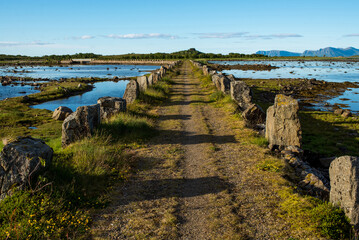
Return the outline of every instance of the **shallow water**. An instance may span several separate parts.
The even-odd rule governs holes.
[[[19,67],[0,67],[0,76],[9,76],[26,77],[46,79],[57,80],[63,78],[74,78],[95,77],[102,78],[127,77],[141,76],[153,70],[160,68],[160,66],[148,65],[70,65],[66,67],[52,66],[25,66],[21,68]],[[79,106],[88,105],[88,103],[95,104],[99,97],[108,96],[115,96],[122,97],[128,81],[121,81],[117,83],[113,82],[103,83],[95,83],[96,88],[91,91],[84,94],[80,97],[76,96],[68,99],[53,101],[55,105],[59,103],[75,109]],[[28,86],[0,86],[0,100],[7,98],[21,96],[39,92],[32,87]],[[46,103],[38,105],[42,107],[33,106],[36,108],[42,108],[52,110],[58,108]],[[39,83],[45,81],[37,81]]]
[[[304,61],[306,62],[298,61],[214,61],[210,63],[234,65],[238,64],[242,65],[247,64],[268,64],[279,67],[278,69],[274,69],[270,71],[256,71],[250,70],[246,71],[240,70],[225,70],[224,73],[231,74],[238,78],[270,79],[281,78],[304,78],[322,80],[330,82],[359,82],[359,62],[339,62],[317,61]],[[359,89],[349,89],[339,96],[326,101],[327,103],[332,104],[338,103],[339,104],[346,104],[348,109],[351,109],[352,111],[359,112]],[[314,108],[326,110],[323,106],[317,106]],[[342,100],[345,98],[350,100]]]
[[[47,102],[37,105],[32,106],[32,108],[41,109],[47,109],[53,111],[60,106],[64,106],[68,107],[74,111],[76,111],[77,107],[82,106],[96,104],[98,99],[98,98],[106,96],[117,97],[122,97],[124,93],[126,86],[129,81],[120,81],[118,82],[99,82],[94,84],[95,88],[91,91],[87,92],[83,94],[69,97],[70,98],[56,100]]]
[[[41,91],[37,90],[33,87],[28,85],[24,86],[19,85],[15,86],[11,86],[9,85],[5,86],[1,86],[1,83],[0,85],[0,100],[2,100],[6,98],[17,97],[39,92]]]
[[[283,78],[306,78],[310,79],[314,78],[318,80],[324,80],[330,82],[343,82],[347,81],[352,82],[359,82],[359,62],[340,62],[318,61],[307,61],[303,62],[293,61],[215,61],[212,63],[233,65],[240,64],[238,65],[251,64],[269,64],[280,68],[269,71],[256,71],[250,70],[246,71],[240,70],[224,70],[223,73],[232,74],[238,78],[251,78],[260,79]]]
[[[90,77],[109,78],[113,78],[114,76],[121,77],[130,77],[142,75],[147,72],[160,68],[160,66],[148,65],[70,65],[65,67],[55,66],[25,66],[21,68],[18,66],[16,70],[14,66],[0,67],[0,76],[15,76],[20,77],[43,78],[57,80],[61,78],[79,78]]]

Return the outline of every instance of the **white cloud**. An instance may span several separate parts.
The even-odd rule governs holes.
[[[54,43],[38,42],[18,42],[4,41],[0,41],[0,47],[8,47],[25,46],[42,46],[51,45]]]
[[[355,33],[357,34],[351,34],[343,35],[343,37],[359,37],[359,33]]]
[[[199,38],[217,38],[222,39],[233,38],[237,38],[242,37],[249,32],[233,32],[231,33],[196,33],[194,34],[199,35]]]
[[[246,35],[245,38],[248,39],[271,39],[275,38],[279,39],[290,38],[299,38],[304,36],[297,34],[271,34],[269,35]]]
[[[154,33],[151,33],[147,34],[128,34],[120,35],[114,34],[106,35],[105,37],[109,38],[118,39],[148,39],[152,38],[167,39],[175,39],[179,38],[178,36],[167,34]]]
[[[257,39],[271,39],[275,38],[279,39],[290,38],[294,38],[303,37],[302,35],[296,34],[279,34],[259,35],[252,35],[247,32],[233,32],[231,33],[194,33],[194,34],[199,36],[199,38],[214,38],[219,39],[238,38],[243,38],[248,40]]]

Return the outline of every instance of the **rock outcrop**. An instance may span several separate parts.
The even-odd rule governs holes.
[[[247,109],[242,112],[242,116],[244,119],[247,127],[251,127],[252,128],[258,125],[258,124],[262,124],[265,123],[266,119],[266,115],[260,106],[259,106],[255,104],[250,104]]]
[[[100,107],[99,103],[94,105],[78,107],[76,111],[67,117],[64,121],[62,125],[62,146],[65,147],[70,144],[85,137],[91,136],[94,132],[94,130],[100,123]]]
[[[251,90],[245,82],[241,81],[231,81],[230,84],[230,91],[231,97],[238,105],[242,111],[243,111],[249,107],[252,103],[252,94]]]
[[[56,108],[54,112],[53,113],[52,118],[56,120],[63,120],[67,117],[72,113],[74,112],[69,108],[64,106],[59,106],[61,107]]]
[[[21,189],[29,183],[31,179],[44,169],[50,165],[52,161],[53,150],[41,140],[28,137],[20,137],[5,146],[0,154],[0,200],[4,199],[7,195],[11,194],[11,190],[15,187],[19,187]]]
[[[99,98],[97,102],[100,106],[100,113],[101,119],[107,119],[112,116],[121,112],[125,112],[126,110],[126,100],[123,99],[118,97],[101,97],[103,98]]]
[[[331,191],[330,189],[330,202],[334,204],[338,204],[344,211],[347,217],[351,219],[351,222],[355,227],[357,231],[359,227],[359,158],[351,156],[343,156],[335,159],[331,164],[329,170]]]
[[[277,147],[280,149],[290,146],[301,147],[301,127],[298,114],[299,108],[298,101],[288,96],[280,94],[275,97],[275,101],[274,106],[269,107],[267,111],[266,124],[266,133],[265,135],[269,142],[270,148]]]
[[[138,98],[140,90],[139,91],[139,86],[137,82],[138,81],[132,80],[127,84],[125,92],[123,96],[123,100],[124,98],[128,104],[132,103]]]
[[[330,185],[326,177],[318,170],[312,167],[306,162],[296,155],[299,154],[302,150],[295,147],[288,147],[282,152],[284,159],[294,169],[296,177],[299,177],[299,186],[303,189],[309,194],[313,196],[319,197],[323,199],[328,199],[329,193]]]

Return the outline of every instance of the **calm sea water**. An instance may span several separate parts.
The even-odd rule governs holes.
[[[318,80],[324,80],[330,82],[355,82],[359,83],[359,62],[339,62],[317,61],[273,61],[213,61],[212,63],[233,65],[238,64],[244,65],[245,64],[268,64],[279,67],[278,69],[274,69],[270,71],[256,71],[250,70],[246,71],[240,70],[225,70],[224,73],[231,74],[238,78],[270,79],[281,78],[306,78],[310,79],[314,78]],[[349,109],[358,112],[359,110],[359,89],[350,89],[340,96],[326,101],[331,104],[338,103],[343,104],[347,104]]]
[[[47,102],[37,105],[32,106],[33,108],[42,109],[47,109],[53,111],[60,106],[65,106],[71,108],[74,112],[78,108],[76,107],[89,105],[96,104],[98,99],[105,96],[118,97],[122,97],[124,93],[128,81],[120,81],[118,82],[99,82],[94,84],[94,89],[81,95],[78,95],[63,99],[56,100]]]
[[[0,67],[0,76],[7,76],[28,77],[46,79],[57,80],[61,78],[70,78],[97,77],[101,78],[126,77],[141,76],[153,70],[160,68],[160,66],[146,65],[72,65],[65,67],[33,66],[35,67],[27,66],[22,68],[18,67]],[[56,104],[61,104],[75,109],[79,106],[95,104],[99,97],[108,96],[122,97],[128,81],[120,81],[118,82],[109,82],[95,83],[95,88],[91,91],[78,96],[74,96],[69,98],[46,103],[33,107],[38,108],[42,108],[52,110],[57,108]],[[22,96],[38,92],[40,92],[29,86],[0,86],[0,101],[6,98]]]
[[[8,67],[0,67],[0,76],[15,76],[20,77],[43,78],[57,80],[61,78],[77,78],[90,77],[109,78],[113,78],[114,76],[121,77],[129,77],[143,75],[143,72],[148,72],[160,68],[160,66],[146,65],[70,65],[65,67],[53,66],[25,66],[21,68],[17,67],[17,70],[14,66]]]

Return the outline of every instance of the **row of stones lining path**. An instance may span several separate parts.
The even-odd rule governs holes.
[[[125,183],[117,185],[112,193],[112,202],[110,206],[96,213],[92,230],[92,239],[288,239],[292,234],[290,225],[279,217],[277,212],[279,199],[274,186],[278,181],[277,176],[257,170],[255,166],[260,161],[269,157],[264,149],[248,142],[248,137],[255,133],[245,128],[243,122],[232,117],[231,113],[215,106],[208,101],[210,92],[202,90],[200,82],[193,74],[191,65],[187,60],[180,68],[180,74],[173,78],[174,84],[168,101],[156,109],[159,118],[157,124],[160,134],[152,139],[146,147],[135,150],[134,156],[137,162],[138,172]]]

